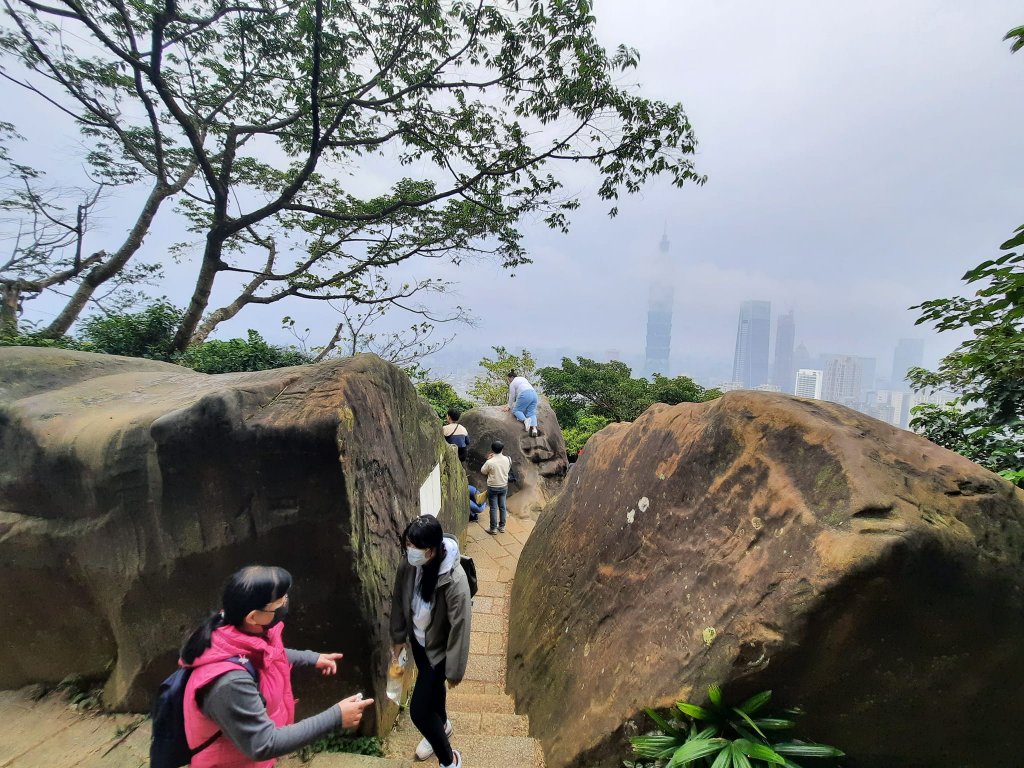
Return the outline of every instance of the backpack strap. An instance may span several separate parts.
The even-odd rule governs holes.
[[[252,663],[248,658],[236,655],[224,660],[233,663],[245,669],[258,685],[259,679],[259,675],[256,669]],[[209,747],[223,734],[223,730],[218,730],[204,742],[194,749],[190,750],[190,756],[193,757]],[[209,683],[211,684],[220,677],[219,676]]]

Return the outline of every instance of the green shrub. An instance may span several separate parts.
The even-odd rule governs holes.
[[[416,387],[418,394],[429,402],[439,416],[443,419],[450,408],[454,407],[463,412],[472,408],[473,404],[462,398],[451,385],[443,381],[427,381],[418,383]]]
[[[167,302],[160,301],[137,313],[90,317],[82,323],[79,338],[88,350],[110,354],[166,361],[172,360],[173,340],[183,312]]]
[[[200,372],[213,374],[233,372],[250,372],[310,363],[310,358],[300,350],[270,345],[254,330],[249,329],[247,339],[213,340],[190,346],[175,362]]]
[[[345,753],[379,757],[385,757],[381,740],[374,736],[352,736],[339,730],[331,733],[315,742],[300,749],[298,755],[303,762],[308,762],[316,755],[323,752],[334,753]]]
[[[659,731],[631,738],[634,754],[640,759],[623,762],[629,768],[764,768],[777,765],[787,768],[801,768],[790,757],[816,760],[827,759],[831,762],[845,753],[834,747],[775,736],[777,732],[793,730],[797,710],[786,710],[783,717],[766,717],[761,712],[771,699],[771,691],[763,691],[737,706],[725,704],[719,686],[710,686],[709,691],[709,704],[707,708],[684,702],[677,702],[675,709],[665,716],[650,709],[646,710]]]

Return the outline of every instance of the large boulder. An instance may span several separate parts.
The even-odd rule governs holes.
[[[634,423],[613,425],[594,437],[561,494],[543,514],[522,553],[512,594],[508,686],[544,747],[549,768],[619,766],[647,706],[664,707],[679,699],[702,701],[709,683],[721,683],[737,697],[772,688],[778,703],[805,708],[801,734],[846,750],[848,767],[995,766],[1021,763],[1015,725],[1024,719],[1024,620],[1021,615],[1024,567],[1024,494],[1000,477],[922,438],[836,405],[773,394],[734,392],[710,403],[652,407]]]
[[[307,711],[360,690],[376,697],[378,726],[394,720],[384,693],[391,588],[401,553],[397,536],[419,511],[439,511],[444,528],[461,535],[465,528],[465,474],[440,437],[435,417],[401,370],[369,354],[323,364],[252,373],[211,376],[163,363],[48,349],[0,348],[0,611],[6,625],[0,648],[0,687],[11,688],[34,682],[57,682],[71,673],[105,681],[104,700],[111,708],[145,711],[160,680],[173,670],[181,641],[219,602],[223,582],[237,567],[256,562],[282,565],[294,574],[293,611],[285,634],[288,646],[345,653],[337,679],[296,672],[297,693]]]
[[[540,397],[537,410],[539,434],[536,438],[528,436],[521,423],[499,406],[487,406],[471,409],[463,414],[459,422],[466,427],[471,439],[466,465],[470,483],[479,488],[486,487],[486,481],[480,470],[488,455],[492,442],[499,440],[505,444],[504,453],[511,458],[518,482],[510,485],[507,503],[510,513],[523,516],[535,516],[559,488],[568,468],[568,460],[561,430],[554,412],[544,397]]]

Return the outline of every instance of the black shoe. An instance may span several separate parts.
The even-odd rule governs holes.
[[[469,517],[469,521],[473,522],[477,521],[478,517],[478,513],[471,513]]]

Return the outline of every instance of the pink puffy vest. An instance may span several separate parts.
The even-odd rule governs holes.
[[[279,728],[293,723],[295,705],[290,678],[291,668],[282,639],[283,623],[270,628],[265,636],[249,635],[229,625],[217,628],[213,633],[211,646],[192,665],[193,671],[186,686],[184,719],[188,744],[194,750],[221,729],[216,723],[204,715],[197,704],[195,694],[224,673],[241,669],[238,664],[224,660],[234,656],[247,657],[259,674],[259,689],[265,701],[268,716]],[[191,768],[270,768],[277,761],[253,761],[241,752],[226,735],[221,735],[209,746],[194,756],[190,764]]]

